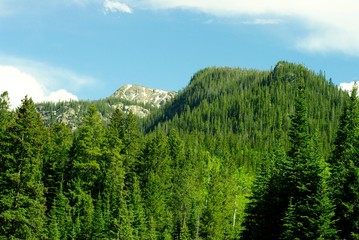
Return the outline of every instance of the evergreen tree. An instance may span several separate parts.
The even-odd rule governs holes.
[[[107,221],[110,234],[108,237],[124,239],[132,239],[132,229],[131,225],[132,221],[132,216],[130,211],[129,211],[127,202],[129,197],[129,193],[125,188],[125,181],[126,173],[123,165],[123,161],[125,157],[122,153],[123,149],[123,145],[121,139],[122,133],[124,130],[123,128],[122,113],[116,109],[107,130],[107,150],[106,157],[107,161],[104,195],[107,200],[109,206],[108,210],[109,212]]]
[[[147,216],[149,216],[149,231],[150,235],[156,235],[158,239],[168,239],[172,233],[172,213],[169,202],[172,193],[171,190],[172,174],[170,166],[171,166],[171,160],[169,156],[167,136],[162,132],[157,131],[154,136],[149,139],[144,152],[145,168],[146,169],[144,183],[145,192],[144,193],[147,211]]]
[[[7,136],[5,145],[1,153],[0,192],[0,235],[2,238],[21,239],[36,239],[45,237],[45,225],[46,221],[45,210],[44,186],[42,182],[42,167],[43,149],[46,142],[46,131],[40,116],[36,111],[33,101],[26,97],[22,101],[22,105],[16,109],[13,123],[7,128],[6,132]]]
[[[64,194],[61,185],[60,188],[57,192],[57,194],[53,201],[51,210],[50,212],[48,228],[48,233],[49,239],[63,240],[70,239],[72,227],[71,209],[68,198]]]
[[[134,179],[133,190],[131,193],[129,204],[129,208],[133,215],[133,220],[132,224],[133,228],[133,239],[140,240],[144,239],[148,239],[147,218],[146,219],[144,200],[143,202],[142,193],[140,187],[140,183],[136,176]]]
[[[53,202],[55,197],[60,190],[60,186],[65,186],[67,189],[69,174],[67,171],[69,167],[69,154],[72,144],[72,134],[70,129],[63,124],[55,124],[49,129],[49,133],[48,142],[45,147],[44,166],[44,174],[43,181],[45,186],[47,190],[46,195],[48,211],[50,211]]]
[[[318,149],[315,145],[309,134],[309,125],[303,87],[299,87],[299,95],[296,101],[295,109],[295,113],[292,118],[292,125],[289,133],[290,141],[290,149],[287,154],[292,166],[289,170],[288,179],[290,186],[288,193],[290,201],[283,224],[284,228],[283,234],[281,235],[282,239],[334,239],[336,231],[333,226],[335,222],[332,220],[333,214],[333,205],[328,199],[328,181],[327,166],[323,159],[318,153]]]
[[[283,225],[282,220],[286,211],[289,199],[288,192],[289,186],[288,181],[288,172],[289,162],[288,160],[280,139],[279,140],[277,148],[272,154],[261,166],[260,171],[254,183],[253,189],[245,210],[245,219],[243,223],[244,229],[241,234],[241,239],[278,239],[283,230]]]
[[[83,120],[83,124],[79,127],[77,135],[74,140],[72,152],[72,179],[80,185],[82,190],[91,194],[92,198],[96,198],[103,189],[104,179],[104,168],[105,164],[103,156],[104,138],[104,131],[102,122],[99,113],[95,107],[91,106]]]
[[[96,199],[103,192],[105,181],[105,169],[106,163],[103,155],[105,146],[103,125],[99,113],[94,106],[91,106],[83,120],[83,124],[79,128],[71,150],[71,179],[69,192],[70,196],[70,201],[72,208],[73,222],[75,222],[73,229],[73,237],[80,239],[88,239],[92,238],[95,223],[93,222],[94,218]]]
[[[332,170],[333,174],[331,183],[333,187],[333,195],[336,205],[335,217],[337,220],[336,225],[339,232],[338,234],[341,239],[357,239],[357,235],[359,227],[359,177],[358,173],[359,167],[359,157],[358,153],[359,145],[359,109],[358,88],[356,84],[355,84],[351,93],[350,99],[347,101],[340,120],[340,124],[335,142],[335,147],[331,161]]]

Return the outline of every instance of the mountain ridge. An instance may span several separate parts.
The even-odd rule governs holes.
[[[119,108],[122,112],[127,113],[131,112],[136,116],[140,118],[146,118],[153,110],[162,106],[171,100],[177,93],[173,91],[168,91],[141,86],[134,84],[125,84],[108,97],[97,100],[64,101],[55,103],[51,102],[36,103],[37,110],[43,118],[46,125],[50,125],[54,123],[63,123],[69,126],[70,128],[75,129],[81,124],[83,116],[85,115],[89,107],[93,105],[98,109],[101,114],[101,117],[104,122],[108,122],[114,110]]]

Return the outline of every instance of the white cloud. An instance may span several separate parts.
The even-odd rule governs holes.
[[[78,97],[64,89],[62,89],[52,92],[47,96],[46,96],[44,100],[47,101],[51,102],[68,101],[72,100],[74,101],[78,101]]]
[[[132,13],[132,9],[126,4],[119,2],[115,0],[105,0],[104,3],[105,12],[107,13],[110,12],[114,13],[115,12],[119,12]]]
[[[8,55],[0,55],[0,65],[12,66],[18,69],[29,74],[35,78],[43,86],[48,89],[54,89],[67,88],[73,91],[77,91],[87,86],[94,86],[97,81],[90,77],[78,74],[67,69],[52,66],[41,62],[15,57]]]
[[[216,0],[140,0],[136,1],[128,0],[123,0],[123,2],[131,2],[132,7],[147,9],[185,9],[199,11],[212,15],[223,17],[242,17],[249,19],[243,23],[262,24],[273,24],[279,21],[284,24],[292,24],[291,29],[299,26],[305,29],[298,38],[294,44],[297,47],[304,50],[324,52],[331,51],[343,52],[352,55],[359,55],[359,23],[358,4],[357,0],[343,0],[339,1],[331,0],[303,0],[299,1],[289,0],[285,1],[281,0],[224,0],[220,1]]]
[[[58,101],[73,100],[77,100],[77,97],[63,89],[52,92],[48,90],[33,76],[15,67],[11,66],[0,65],[0,93],[8,91],[10,99],[11,108],[17,108],[21,103],[21,101],[26,95],[32,98],[35,102],[50,101]]]
[[[347,83],[340,83],[339,88],[341,88],[343,90],[351,92],[351,90],[352,90],[355,83],[355,81]]]

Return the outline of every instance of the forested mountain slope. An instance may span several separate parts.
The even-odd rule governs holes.
[[[127,114],[117,108],[112,108],[110,103],[119,104],[118,99],[108,99],[91,103],[86,101],[47,106],[51,111],[72,110],[76,123],[56,121],[50,117],[45,122],[41,117],[41,105],[36,105],[26,96],[19,108],[10,111],[8,95],[4,93],[0,98],[0,239],[186,239],[326,239],[354,239],[359,221],[358,195],[359,101],[355,90],[351,97],[326,80],[322,74],[316,74],[301,65],[279,62],[273,70],[263,71],[228,68],[207,68],[196,73],[188,85],[171,101],[144,119],[137,118],[131,111]],[[112,110],[112,114],[103,112],[108,107]]]
[[[322,153],[327,157],[334,139],[344,99],[347,95],[325,79],[324,74],[317,74],[301,65],[285,62],[279,62],[272,71],[266,71],[250,70],[234,68],[208,68],[195,73],[188,86],[179,93],[174,100],[149,116],[145,124],[145,128],[147,132],[157,128],[175,128],[180,132],[187,133],[200,132],[206,135],[217,136],[222,140],[227,139],[231,145],[231,150],[235,149],[234,154],[238,154],[247,148],[260,153],[260,158],[273,147],[279,130],[287,132],[290,125],[290,117],[294,110],[294,103],[296,95],[296,90],[300,81],[304,79],[306,87],[306,99],[309,104],[309,113],[310,131],[313,135],[317,130],[322,144]]]

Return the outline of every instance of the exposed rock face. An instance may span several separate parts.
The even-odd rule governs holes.
[[[149,104],[153,106],[154,107],[159,107],[163,105],[167,102],[171,100],[177,93],[173,91],[164,91],[164,90],[148,88],[141,86],[130,84],[126,84],[115,92],[115,93],[110,96],[111,97],[124,99],[130,101],[132,101],[143,104]]]

